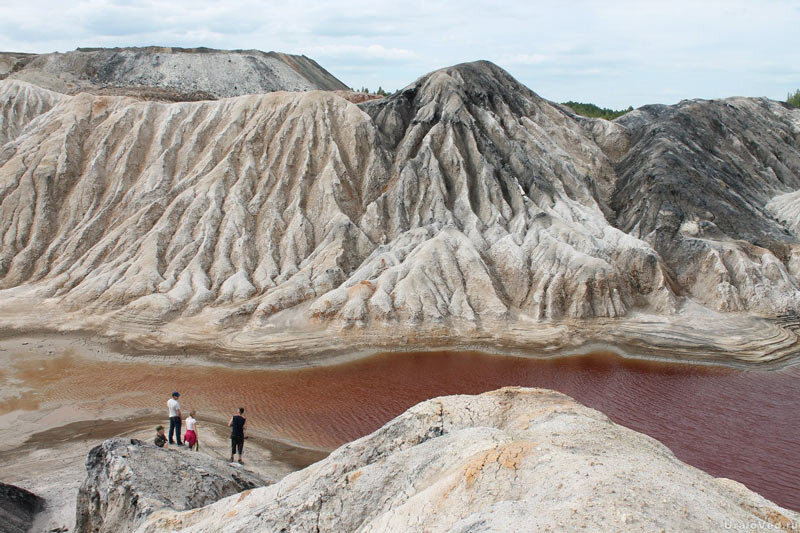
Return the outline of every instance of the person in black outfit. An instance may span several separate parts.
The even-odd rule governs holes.
[[[230,461],[234,462],[234,454],[238,451],[238,463],[243,464],[242,456],[244,440],[245,436],[246,420],[244,416],[244,408],[240,407],[238,411],[238,415],[233,415],[227,426],[232,428],[231,433],[231,457]]]

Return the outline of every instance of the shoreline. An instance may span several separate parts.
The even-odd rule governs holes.
[[[0,324],[0,351],[28,348],[32,345],[61,349],[79,346],[83,349],[81,355],[96,361],[113,362],[144,363],[168,366],[186,365],[244,370],[296,371],[306,369],[334,367],[386,354],[394,354],[449,351],[456,352],[480,352],[488,355],[524,359],[547,360],[585,356],[597,352],[606,352],[627,360],[672,364],[720,367],[742,370],[778,371],[800,363],[800,341],[796,351],[775,359],[759,360],[726,359],[714,354],[707,354],[699,347],[693,356],[683,355],[681,350],[671,351],[667,348],[652,346],[636,346],[588,339],[578,346],[547,347],[534,345],[523,348],[522,344],[505,347],[488,341],[466,341],[444,342],[440,339],[431,339],[428,343],[417,342],[402,344],[393,337],[356,338],[350,343],[334,348],[311,350],[309,358],[290,357],[279,361],[256,351],[245,356],[198,345],[177,346],[166,344],[160,349],[143,346],[136,342],[125,342],[88,330],[62,331],[51,328],[38,328],[27,330],[3,328]],[[372,347],[365,346],[369,340],[375,341]],[[319,337],[330,339],[330,334]]]
[[[168,422],[164,418],[154,414],[141,415],[130,411],[127,415],[89,420],[83,419],[52,426],[37,432],[29,433],[24,441],[8,448],[0,449],[0,466],[20,449],[28,451],[49,449],[53,447],[50,443],[63,444],[98,440],[147,431],[149,436],[155,426],[159,424],[167,426]],[[272,437],[260,430],[248,435],[248,441],[257,444],[259,448],[281,457],[280,463],[305,465],[312,464],[303,459],[307,457],[322,458],[333,450],[285,439]],[[227,440],[227,431],[224,422],[214,417],[197,417],[207,431],[213,430],[219,439]]]
[[[746,313],[720,313],[688,301],[673,315],[634,310],[624,317],[542,321],[520,314],[491,321],[471,322],[379,322],[359,323],[325,322],[304,319],[302,315],[278,313],[265,322],[246,317],[233,321],[219,319],[225,308],[207,308],[192,316],[179,316],[167,321],[115,311],[99,314],[64,308],[58,298],[42,298],[30,290],[6,289],[0,302],[0,342],[23,337],[57,337],[90,341],[119,360],[126,359],[225,367],[278,370],[292,370],[339,365],[385,352],[395,353],[444,350],[479,351],[495,355],[534,358],[568,357],[599,349],[630,359],[728,366],[742,369],[755,368],[780,369],[800,360],[800,316],[761,317]]]

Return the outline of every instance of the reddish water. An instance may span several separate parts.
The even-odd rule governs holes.
[[[308,445],[331,448],[370,432],[414,404],[435,396],[460,393],[478,393],[509,385],[536,386],[559,390],[607,414],[616,422],[655,437],[672,449],[679,458],[712,474],[735,479],[784,506],[800,511],[800,365],[781,371],[741,371],[733,369],[627,360],[603,352],[580,357],[540,360],[497,356],[467,352],[384,354],[340,366],[293,371],[263,371],[194,367],[183,368],[121,363],[95,363],[68,357],[48,361],[18,361],[11,373],[39,391],[26,402],[91,402],[111,396],[116,406],[161,408],[169,391],[180,389],[184,411],[195,407],[205,416],[224,417],[240,404],[248,407],[249,424]]]

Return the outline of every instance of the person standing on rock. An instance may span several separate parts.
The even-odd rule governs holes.
[[[243,464],[242,456],[246,424],[246,418],[244,415],[244,408],[240,407],[237,414],[232,417],[227,426],[232,428],[231,433],[231,456],[230,461],[234,462],[234,455],[238,450],[238,463]]]
[[[169,444],[174,444],[173,439],[173,433],[175,434],[175,438],[178,446],[182,446],[181,437],[181,422],[182,416],[180,406],[178,399],[180,395],[177,391],[172,393],[172,397],[168,400],[167,404],[169,415],[169,419],[170,423],[168,436]]]
[[[196,412],[192,410],[186,420],[186,431],[184,437],[184,442],[188,444],[190,450],[197,446],[197,451],[199,451],[199,445],[197,433],[196,428],[197,423],[195,418]]]

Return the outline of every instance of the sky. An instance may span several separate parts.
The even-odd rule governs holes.
[[[712,98],[732,96],[765,96],[784,101],[788,92],[800,88],[800,0],[638,1],[500,2],[480,1],[316,1],[172,0],[168,2],[140,0],[36,0],[18,1],[0,0],[0,51],[37,52],[68,51],[80,47],[149,45],[271,50],[310,56],[350,87],[393,90],[404,87],[429,71],[459,63],[481,59],[493,61],[540,95],[551,100],[589,102],[616,109],[653,103],[673,103],[686,98]]]

